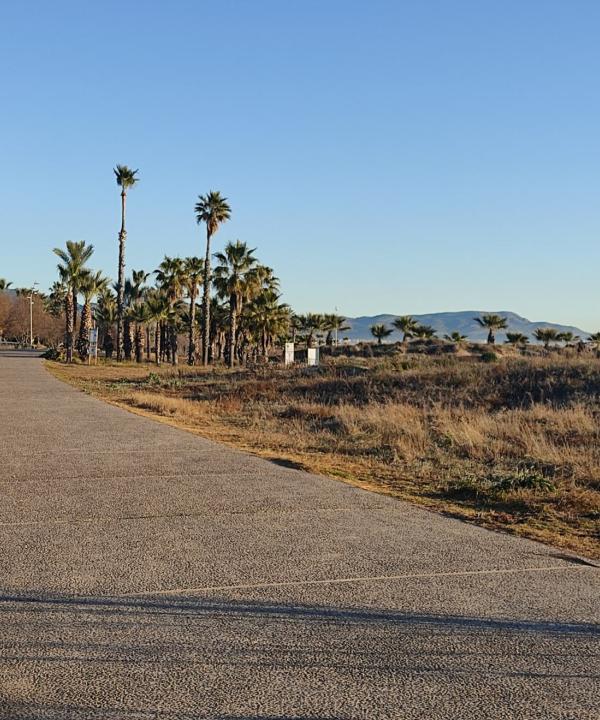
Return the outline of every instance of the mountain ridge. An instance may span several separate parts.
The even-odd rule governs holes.
[[[545,321],[532,321],[512,311],[484,310],[465,310],[458,311],[418,314],[410,315],[420,324],[433,326],[439,338],[456,331],[466,336],[474,342],[485,341],[487,337],[487,330],[479,326],[475,319],[485,314],[495,314],[506,318],[508,322],[508,330],[495,332],[497,341],[501,342],[506,339],[506,332],[519,332],[525,334],[531,339],[536,329],[541,328],[552,328],[560,332],[570,332],[584,339],[591,333],[572,325],[567,325]],[[370,325],[384,323],[392,330],[392,321],[400,315],[386,313],[369,316],[346,317],[347,321],[352,328],[341,335],[353,341],[372,340]],[[393,342],[402,339],[402,332],[395,330],[387,340]]]

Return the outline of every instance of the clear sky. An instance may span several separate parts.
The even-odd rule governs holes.
[[[280,275],[285,299],[298,311],[339,311],[344,314],[413,313],[466,309],[507,309],[537,320],[573,323],[592,331],[600,328],[600,3],[596,0],[368,0],[282,0],[34,2],[0,3],[0,275],[19,285],[49,285],[56,277],[51,248],[73,238],[95,244],[94,265],[116,276],[119,198],[111,167],[120,162],[140,169],[141,182],[129,195],[127,267],[154,269],[164,255],[201,255],[204,237],[192,214],[197,195],[216,188],[230,199],[233,218],[216,236],[215,250],[237,237],[258,248],[257,255]]]

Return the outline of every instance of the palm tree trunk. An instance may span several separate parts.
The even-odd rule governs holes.
[[[155,331],[155,361],[157,366],[159,366],[161,362],[161,341],[162,323],[158,322],[157,321]]]
[[[492,328],[490,328],[489,331],[487,341],[488,344],[495,344],[495,338],[494,333]]]
[[[123,357],[123,332],[124,298],[125,272],[125,251],[126,233],[125,226],[126,204],[126,194],[124,190],[121,193],[122,218],[121,229],[119,235],[119,257],[118,272],[117,295],[117,361],[122,361]]]
[[[228,354],[229,352],[228,363],[230,368],[233,368],[235,364],[236,338],[237,328],[237,296],[234,292],[230,297],[230,314],[229,343]]]
[[[146,337],[146,358],[147,362],[151,362],[151,350],[150,329],[150,325],[146,323],[146,331],[145,329]]]
[[[87,359],[89,354],[89,334],[92,324],[91,307],[90,302],[86,300],[83,307],[81,315],[78,344],[78,350],[80,358],[84,363]]]
[[[189,332],[188,347],[188,364],[194,366],[196,354],[196,293],[194,290],[190,296]]]
[[[77,304],[78,293],[76,288],[74,287],[72,291],[73,295],[73,330],[75,333],[77,322],[77,313],[78,309]]]
[[[73,313],[73,294],[68,290],[65,297],[65,335],[66,357],[66,362],[71,363],[73,359],[73,336],[74,332]]]
[[[174,366],[178,365],[177,338],[177,328],[175,323],[169,323],[169,339],[171,351],[171,361]]]
[[[160,338],[161,356],[161,360],[165,360],[168,349],[166,341],[165,323],[161,320],[160,327]]]
[[[135,358],[137,363],[141,363],[143,358],[143,332],[140,323],[136,323],[135,328]]]
[[[203,303],[203,331],[202,354],[202,362],[204,366],[208,366],[209,360],[210,332],[210,250],[211,232],[207,225],[206,240],[206,248],[204,272]]]
[[[131,362],[132,356],[132,350],[133,346],[132,337],[132,332],[133,330],[130,319],[126,316],[123,321],[123,351],[124,359]]]

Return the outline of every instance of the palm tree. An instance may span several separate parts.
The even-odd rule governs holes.
[[[169,341],[171,361],[173,365],[178,365],[177,338],[177,316],[175,310],[182,296],[185,284],[184,262],[179,258],[173,258],[166,256],[156,271],[156,279],[169,302],[168,326],[169,334],[168,343]]]
[[[385,324],[375,324],[370,327],[371,334],[377,339],[379,345],[381,345],[384,338],[386,338],[393,333],[393,329],[387,328]]]
[[[338,333],[347,331],[351,329],[347,322],[345,317],[335,314],[325,314],[323,317],[323,328],[327,333],[325,343],[329,347],[333,346],[334,334],[335,332],[336,346],[337,344]]]
[[[556,340],[560,342],[564,342],[566,347],[570,345],[570,344],[580,340],[580,337],[576,335],[570,331],[565,331],[563,332],[559,332],[556,337]]]
[[[44,310],[54,317],[58,318],[64,312],[65,304],[66,288],[64,284],[59,281],[55,281],[52,285],[49,293],[44,302]]]
[[[83,242],[66,241],[66,250],[57,247],[53,251],[62,262],[57,265],[61,283],[65,285],[67,291],[65,297],[65,335],[66,357],[67,362],[73,362],[73,344],[77,310],[77,300],[80,282],[86,271],[85,265],[93,253],[94,249],[92,245],[87,245]]]
[[[203,293],[203,330],[202,357],[203,365],[208,365],[209,359],[210,331],[210,285],[211,281],[210,264],[211,253],[210,248],[211,239],[221,224],[230,219],[231,209],[227,202],[227,198],[222,197],[218,191],[210,191],[205,195],[199,197],[195,207],[196,218],[198,224],[204,222],[206,226],[206,249],[204,266]]]
[[[229,327],[229,310],[226,305],[220,302],[218,296],[211,296],[210,322],[209,345],[210,353],[212,360],[222,360],[227,342],[226,343]]]
[[[189,313],[187,314],[188,334],[188,365],[194,365],[197,353],[197,333],[196,310],[196,302],[199,286],[202,282],[204,271],[204,263],[199,257],[188,257],[183,261],[182,276],[182,281],[185,287],[190,303]]]
[[[548,349],[551,341],[558,341],[559,337],[558,333],[555,329],[551,328],[539,328],[534,331],[534,336],[538,341],[543,342],[545,349]]]
[[[238,240],[234,243],[228,243],[224,252],[216,253],[215,257],[219,264],[214,270],[214,279],[219,297],[229,301],[228,363],[230,368],[234,367],[236,354],[237,332],[238,317],[242,311],[244,300],[253,295],[260,287],[265,272],[257,273],[256,268],[257,260],[254,256],[255,249],[250,249],[246,244]]]
[[[595,349],[596,354],[600,356],[600,332],[597,332],[590,335],[587,340],[591,347]]]
[[[155,323],[155,359],[156,365],[160,365],[161,361],[161,324],[168,319],[171,306],[171,302],[164,292],[156,288],[149,291],[147,295],[146,301],[148,321]]]
[[[98,328],[102,338],[102,343],[99,336],[99,345],[104,351],[107,359],[111,359],[114,349],[113,332],[113,328],[116,322],[116,298],[108,287],[99,292],[95,312],[95,317]]]
[[[294,316],[292,323],[295,329],[299,331],[305,340],[307,348],[314,346],[314,336],[324,329],[324,317],[322,314],[314,313],[306,313],[308,314]]]
[[[395,319],[392,324],[395,329],[403,333],[402,343],[405,347],[409,338],[413,336],[413,334],[418,325],[417,321],[410,316],[406,315],[407,316],[401,316]]]
[[[507,319],[495,314],[485,314],[481,317],[473,318],[482,327],[488,329],[487,344],[495,344],[495,331],[507,328]]]
[[[89,354],[89,338],[93,320],[91,303],[94,297],[99,293],[108,289],[109,280],[102,275],[101,271],[94,272],[88,271],[82,277],[80,284],[80,291],[84,299],[84,303],[81,315],[78,343],[77,343],[79,355],[82,361],[86,361]]]
[[[141,363],[143,360],[144,328],[146,332],[146,348],[147,360],[150,360],[149,324],[152,320],[149,308],[146,302],[141,301],[129,307],[129,316],[135,325],[134,340],[134,350],[136,363]]]
[[[279,302],[280,296],[275,290],[265,289],[256,296],[246,307],[244,320],[264,360],[268,357],[269,348],[275,339],[285,335],[288,330],[290,322],[290,309],[288,305]]]
[[[436,337],[436,331],[432,326],[426,325],[417,324],[412,332],[413,337],[421,339],[430,339]]]
[[[132,278],[125,281],[124,303],[125,311],[123,321],[123,350],[125,360],[131,361],[135,342],[135,332],[133,326],[136,322],[134,318],[135,311],[142,301],[146,290],[145,284],[150,274],[142,270],[132,270]]]
[[[507,335],[506,343],[510,344],[514,346],[522,346],[526,345],[529,341],[527,335],[517,332],[508,332]]]
[[[121,189],[121,228],[119,234],[119,256],[117,290],[117,361],[123,360],[123,333],[124,311],[125,275],[125,257],[126,227],[126,198],[128,190],[134,186],[140,179],[136,177],[138,170],[133,170],[124,165],[117,165],[113,171],[115,175],[117,184]]]
[[[7,281],[3,278],[0,278],[0,292],[8,290],[12,283]]]
[[[444,335],[444,339],[455,344],[455,345],[460,346],[464,344],[468,339],[468,335],[462,335],[459,331],[454,331],[449,334]]]

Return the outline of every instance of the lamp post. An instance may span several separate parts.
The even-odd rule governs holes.
[[[33,341],[33,296],[35,291],[35,287],[39,284],[35,281],[32,287],[28,296],[30,307],[30,346],[32,349],[34,344]]]

